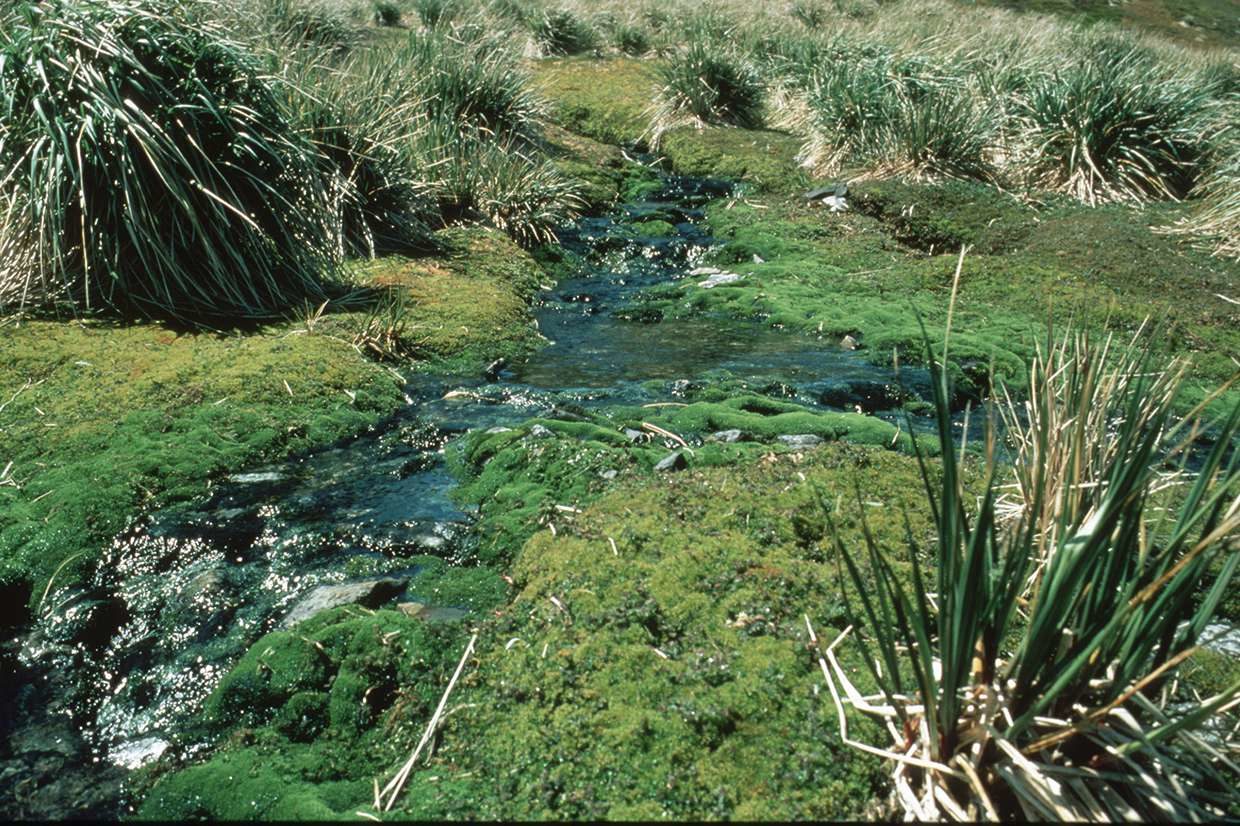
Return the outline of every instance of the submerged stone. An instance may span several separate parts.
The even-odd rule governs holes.
[[[277,627],[281,630],[287,630],[325,610],[343,605],[358,604],[371,608],[379,606],[404,590],[408,582],[408,578],[385,578],[357,582],[318,586],[297,602]]]

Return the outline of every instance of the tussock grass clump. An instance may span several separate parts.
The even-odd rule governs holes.
[[[390,0],[375,0],[373,7],[373,20],[377,26],[394,27],[401,25],[402,13],[400,6]]]
[[[532,32],[539,48],[545,55],[575,55],[595,49],[599,42],[599,34],[595,27],[577,13],[567,8],[550,9],[534,18],[531,24]]]
[[[332,207],[337,215],[337,254],[369,257],[386,252],[408,251],[429,246],[432,226],[439,221],[433,194],[433,173],[417,169],[406,149],[426,120],[421,98],[393,95],[393,65],[361,54],[339,66],[322,65],[306,50],[291,55],[285,69],[288,110],[298,132],[308,138],[318,152]]]
[[[762,128],[765,122],[765,86],[759,73],[751,63],[717,39],[691,39],[687,48],[672,55],[661,69],[662,87],[655,117],[656,136],[681,118],[695,119],[699,122],[730,125],[753,129]]]
[[[1025,168],[1036,185],[1063,191],[1088,204],[1112,201],[1140,201],[1154,197],[1181,198],[1190,190],[1203,145],[1202,119],[1210,100],[1209,90],[1184,77],[1161,72],[1152,58],[1138,46],[1094,49],[1087,44],[1080,56],[1062,68],[1035,77],[1016,103],[1015,112],[1026,148]]]
[[[652,49],[652,41],[646,29],[634,21],[619,21],[612,27],[611,36],[613,45],[624,54],[632,56],[642,56]]]
[[[266,35],[272,35],[287,46],[293,47],[304,45],[343,51],[355,46],[359,39],[358,27],[349,19],[347,6],[325,0],[253,0],[240,4],[235,20],[245,29],[258,29]]]
[[[902,808],[916,819],[1194,819],[1221,817],[1237,805],[1235,782],[1224,777],[1222,752],[1195,736],[1209,720],[1236,703],[1240,683],[1200,702],[1180,702],[1172,686],[1177,666],[1193,653],[1240,563],[1240,494],[1239,405],[1201,445],[1200,407],[1185,420],[1173,417],[1186,373],[1181,363],[1159,371],[1136,349],[1116,354],[1083,338],[1068,338],[1035,360],[1030,370],[1028,403],[1007,402],[1003,415],[1015,448],[1015,516],[1003,518],[1000,491],[1009,472],[996,461],[994,428],[988,433],[980,499],[966,493],[953,439],[945,373],[936,362],[931,366],[943,464],[939,481],[922,471],[939,533],[933,578],[924,577],[916,546],[909,545],[912,578],[897,578],[886,551],[870,541],[862,556],[836,545],[862,609],[860,643],[883,697],[867,699],[854,692],[838,666],[833,676],[848,688],[853,705],[887,719],[893,738],[897,797]]]
[[[391,82],[401,96],[420,100],[425,113],[430,119],[447,118],[470,128],[480,128],[504,135],[533,136],[544,109],[529,87],[527,73],[518,66],[514,57],[503,45],[487,37],[470,44],[438,31],[412,33],[407,42],[390,57],[393,68]]]
[[[334,219],[314,147],[293,127],[273,89],[279,84],[262,75],[249,54],[184,6],[172,9],[143,0],[9,6],[0,22],[0,177],[21,206],[17,225],[28,222],[37,239],[40,271],[87,308],[111,307],[142,314],[193,318],[268,316],[323,291],[319,277],[333,269]]]
[[[989,155],[997,140],[999,128],[997,113],[969,80],[953,71],[953,67],[935,68],[931,59],[918,56],[898,57],[886,52],[840,43],[833,50],[837,55],[811,78],[805,100],[808,138],[802,152],[803,163],[823,174],[833,174],[847,165],[867,166],[873,176],[882,177],[894,175],[988,178],[994,173]]]
[[[416,152],[422,163],[435,169],[437,174],[435,191],[444,220],[448,222],[472,221],[486,223],[503,231],[525,247],[555,241],[554,229],[569,223],[584,204],[577,193],[578,185],[566,178],[549,162],[535,156],[530,147],[513,138],[497,140],[483,130],[462,130],[457,124],[440,121],[419,136]]]

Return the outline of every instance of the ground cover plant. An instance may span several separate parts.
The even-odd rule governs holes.
[[[109,634],[109,611],[163,611],[167,596],[136,592],[109,544],[151,523],[207,531],[253,493],[232,477],[314,477],[313,495],[285,501],[333,524],[320,546],[278,506],[259,539],[200,580],[186,554],[165,581],[195,583],[149,637],[114,635],[125,664],[199,643],[215,653],[198,682],[209,701],[152,730],[167,750],[135,773],[112,764],[134,741],[46,749],[20,732],[0,738],[0,815],[79,792],[115,802],[117,775],[141,818],[893,818],[1147,817],[1233,814],[1236,661],[1206,639],[1239,617],[1236,568],[1240,319],[1234,219],[1236,57],[1216,26],[1158,18],[1176,40],[1145,34],[1157,13],[1208,15],[1222,0],[1147,0],[1048,17],[953,0],[666,0],[634,6],[621,0],[224,0],[92,0],[64,16],[124,30],[127,9],[141,9],[131,63],[79,45],[49,79],[75,89],[100,65],[130,86],[100,104],[119,132],[158,122],[166,131],[115,144],[132,187],[95,187],[87,220],[71,187],[48,209],[32,194],[31,153],[71,166],[93,136],[80,111],[1,120],[0,277],[0,355],[0,626],[23,636],[0,641],[5,669],[57,633]],[[48,267],[50,248],[73,265],[84,227],[116,251],[133,247],[127,215],[171,221],[166,192],[206,198],[168,159],[215,126],[211,115],[270,120],[260,137],[299,151],[297,165],[220,166],[215,195],[274,192],[263,209],[228,212],[212,238],[237,250],[224,274],[256,290],[294,247],[302,276],[255,310],[198,273],[203,237],[145,235],[193,293],[174,307],[132,301],[118,280],[105,307],[82,269]],[[283,616],[230,581],[232,558],[251,563],[301,537],[326,583],[407,574],[406,596],[337,609],[258,638]],[[37,57],[65,40],[0,32],[0,92],[38,87]],[[37,710],[40,666],[68,681],[85,649],[61,647],[0,692]],[[163,64],[141,51],[170,28],[194,35]],[[149,683],[112,672],[98,689],[129,703]],[[168,88],[163,109],[134,94],[127,74]],[[244,82],[211,84],[203,68],[218,53]],[[173,620],[200,610],[245,636]],[[988,404],[1004,422],[990,440],[973,438]],[[215,107],[174,97],[198,83],[218,96]],[[19,23],[61,6],[8,4]],[[1047,343],[1047,324],[1079,330],[1083,339]],[[1144,359],[1114,344],[1141,332]],[[182,105],[199,131],[174,131]],[[138,257],[112,256],[144,278]],[[239,148],[259,139],[236,126]]]

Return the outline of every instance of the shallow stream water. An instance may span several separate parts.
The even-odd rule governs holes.
[[[231,476],[201,500],[150,514],[113,542],[89,587],[52,590],[36,626],[0,648],[5,683],[0,691],[0,813],[18,817],[115,817],[126,813],[124,785],[127,772],[160,756],[236,659],[318,585],[384,576],[407,582],[391,599],[425,603],[431,617],[449,621],[469,615],[468,605],[435,605],[433,594],[419,592],[425,573],[448,564],[471,564],[470,510],[452,499],[455,482],[445,464],[445,445],[468,430],[514,425],[533,416],[554,417],[562,406],[593,409],[674,399],[687,383],[725,378],[811,406],[820,406],[824,388],[893,382],[891,373],[836,345],[751,324],[711,318],[643,324],[612,315],[645,288],[691,276],[715,242],[701,225],[703,205],[729,192],[725,182],[668,177],[662,191],[604,217],[586,218],[561,232],[561,244],[583,261],[579,271],[541,295],[535,316],[548,343],[526,362],[471,380],[420,373],[408,382],[409,407],[365,435],[315,453]],[[643,234],[644,221],[653,215],[676,226],[671,234]]]

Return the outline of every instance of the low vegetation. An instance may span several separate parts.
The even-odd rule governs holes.
[[[630,3],[574,0],[47,0],[0,8],[0,629],[13,630],[54,609],[47,593],[88,583],[106,545],[145,512],[201,497],[223,475],[356,436],[444,377],[466,379],[427,409],[503,411],[443,447],[459,507],[476,515],[452,560],[411,556],[409,574],[449,608],[432,619],[422,605],[338,608],[263,637],[237,662],[219,657],[223,679],[163,757],[129,777],[140,818],[883,818],[946,819],[1234,817],[1239,811],[1228,727],[1240,696],[1236,661],[1201,644],[1213,622],[1240,620],[1233,575],[1240,562],[1240,197],[1236,36],[1221,0],[1144,0],[1127,4],[829,0]],[[578,388],[543,406],[537,379],[520,388],[504,376],[546,341],[530,310],[540,300],[627,331],[652,364],[673,330],[752,330],[899,380],[795,389],[708,372],[644,407]],[[643,238],[651,259],[703,232],[680,277],[598,303],[550,286],[585,259],[557,245],[557,231],[623,201],[615,243]],[[647,202],[664,172],[737,181],[724,197],[681,210]],[[428,744],[387,813],[377,794],[427,730]],[[354,554],[340,576],[365,576],[404,562]],[[628,279],[600,244],[599,272]],[[961,446],[961,433],[986,416],[985,436]]]

